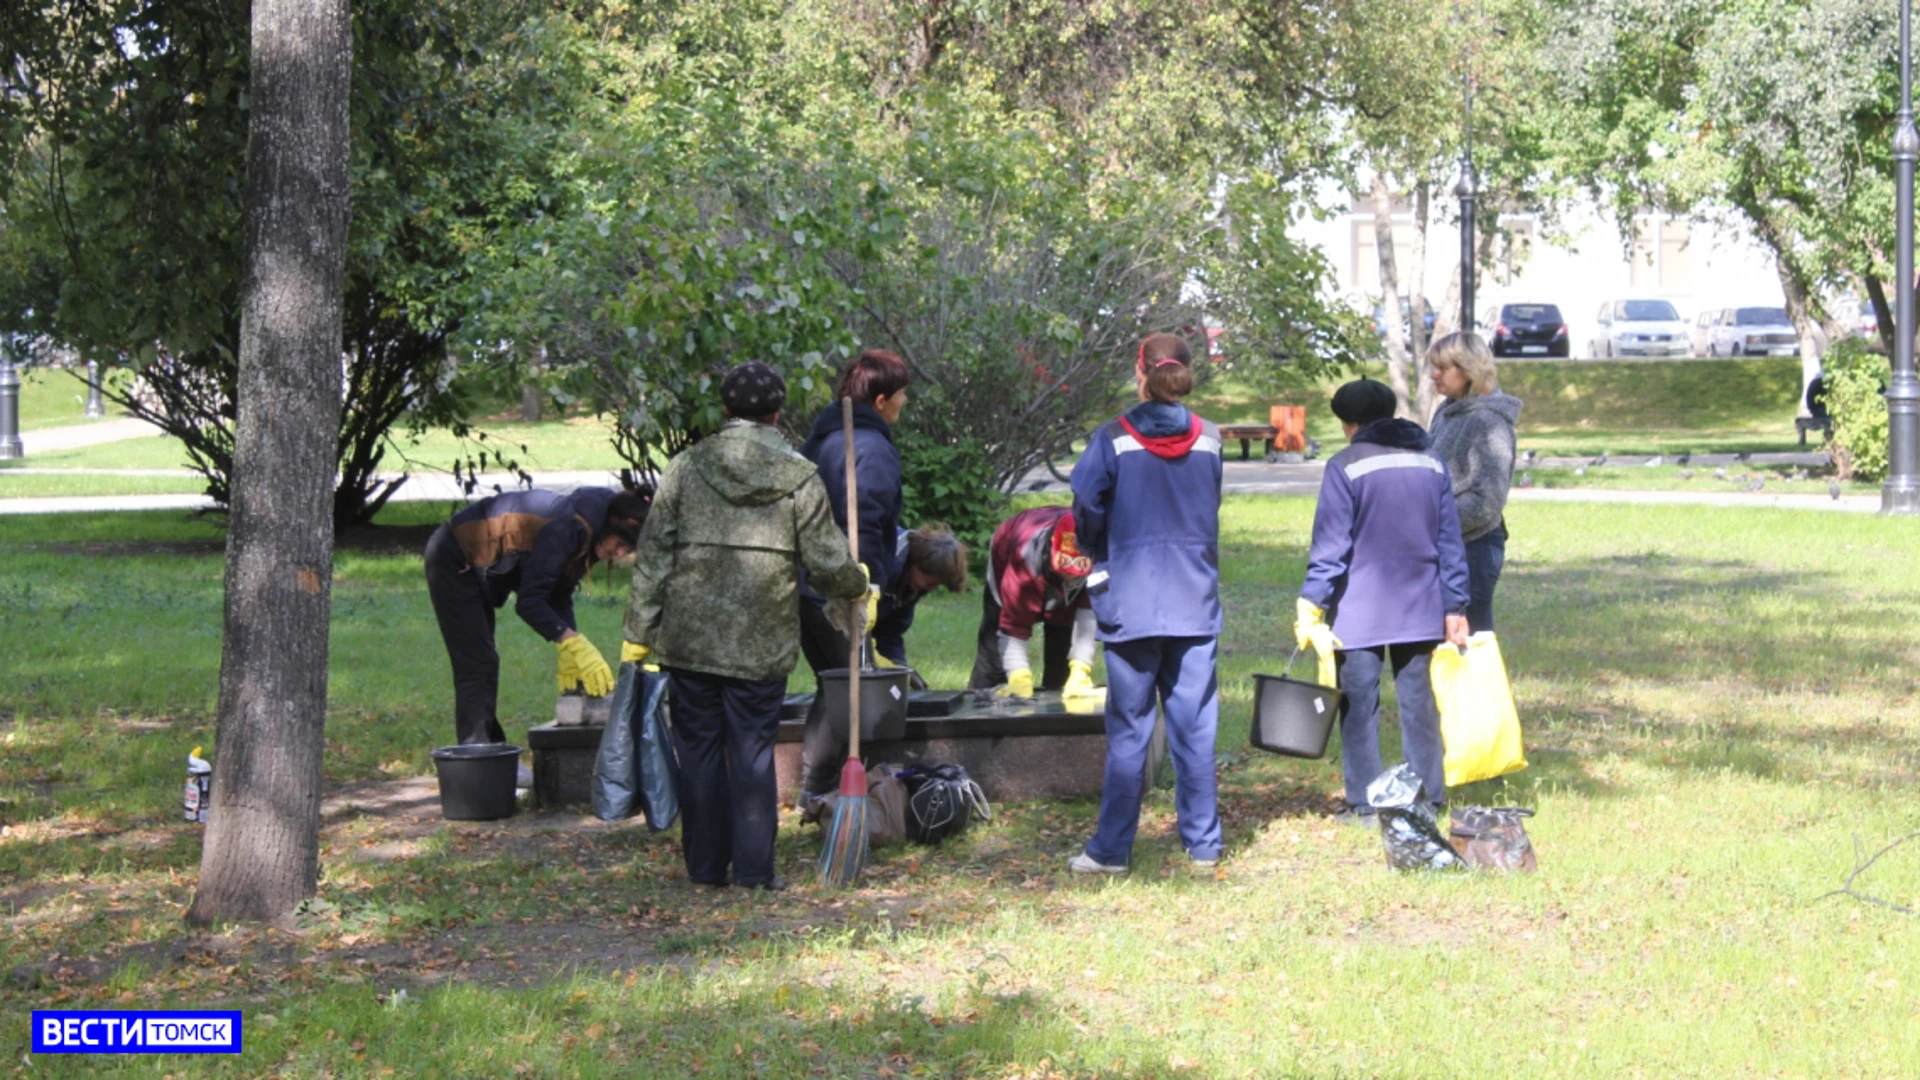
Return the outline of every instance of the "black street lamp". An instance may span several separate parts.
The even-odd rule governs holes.
[[[1900,58],[1901,98],[1892,145],[1896,168],[1897,286],[1896,311],[1896,337],[1892,377],[1885,395],[1889,412],[1889,472],[1883,487],[1882,514],[1920,514],[1920,379],[1916,379],[1914,355],[1914,181],[1916,157],[1920,157],[1920,132],[1916,132],[1911,100],[1911,51],[1910,44],[1911,0],[1902,0],[1900,12]]]

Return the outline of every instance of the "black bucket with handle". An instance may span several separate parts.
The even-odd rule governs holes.
[[[438,775],[443,818],[449,820],[496,820],[512,816],[516,807],[516,784],[520,747],[508,744],[464,744],[437,748],[431,752]]]
[[[860,673],[861,742],[897,741],[905,737],[913,670],[905,667],[883,668],[863,667]],[[849,668],[822,669],[817,676],[824,714],[836,738],[844,742],[848,739],[849,695]]]
[[[1342,692],[1333,688],[1283,675],[1255,674],[1254,712],[1250,728],[1250,743],[1255,748],[1291,757],[1318,759],[1324,757],[1332,725],[1342,700]],[[1300,653],[1296,649],[1285,670],[1291,670]]]

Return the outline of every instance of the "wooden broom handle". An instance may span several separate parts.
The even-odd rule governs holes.
[[[861,700],[860,681],[866,596],[861,595],[850,621],[850,652],[848,681],[849,703],[849,760],[858,760],[860,756]],[[850,557],[856,565],[860,559],[853,399],[849,396],[841,398],[845,470],[845,515]]]

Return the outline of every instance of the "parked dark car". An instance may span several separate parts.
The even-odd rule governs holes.
[[[1501,306],[1489,330],[1491,350],[1496,357],[1511,356],[1541,356],[1563,358],[1570,356],[1570,342],[1567,324],[1556,305],[1539,303],[1510,303]]]

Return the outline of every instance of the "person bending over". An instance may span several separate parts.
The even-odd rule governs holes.
[[[988,571],[970,689],[998,688],[1003,696],[1032,697],[1036,690],[1029,651],[1030,638],[1036,625],[1046,625],[1044,678],[1038,688],[1077,694],[1093,691],[1091,672],[1097,646],[1093,614],[1084,591],[1093,562],[1078,547],[1072,510],[1064,506],[1043,506],[1021,511],[1003,522],[994,532],[989,547]]]
[[[561,692],[582,688],[593,697],[609,694],[614,680],[607,662],[576,627],[572,595],[594,560],[611,561],[630,553],[649,511],[649,493],[584,486],[566,494],[540,490],[508,492],[477,500],[435,530],[425,550],[425,572],[431,601],[450,659],[454,680],[456,736],[461,744],[505,742],[496,714],[500,660],[495,644],[495,610],[516,595],[515,613],[544,638],[555,643],[559,653],[558,681]]]

